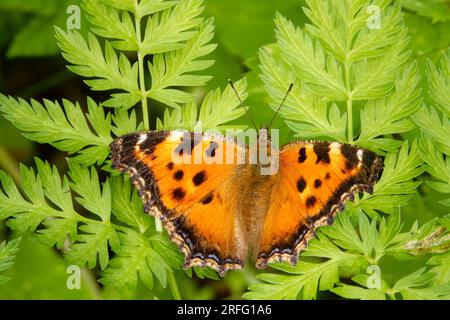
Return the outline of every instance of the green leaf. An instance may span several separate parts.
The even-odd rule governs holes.
[[[81,226],[78,228],[84,233],[80,233],[77,238],[77,242],[72,245],[65,254],[65,257],[69,263],[75,264],[81,266],[86,264],[91,269],[95,267],[97,263],[97,259],[102,270],[105,269],[109,262],[109,245],[117,251],[120,245],[118,235],[112,226],[108,224],[92,220]]]
[[[371,257],[374,247],[375,239],[378,237],[376,219],[373,220],[369,223],[368,217],[361,212],[358,217],[359,219],[359,234],[352,224],[348,215],[339,215],[338,219],[334,223],[332,228],[325,228],[321,229],[328,237],[332,238],[334,243],[340,247],[351,251],[359,253],[367,257]]]
[[[102,221],[107,223],[110,221],[111,207],[111,195],[109,181],[107,180],[103,185],[101,189],[97,172],[94,167],[90,169],[77,164],[72,161],[68,161],[69,167],[69,175],[72,181],[70,185],[72,189],[80,196],[76,198],[76,201],[89,211],[100,217]]]
[[[134,3],[128,0],[99,0],[108,5],[117,9],[122,10],[128,11],[138,16],[142,17],[161,11],[165,10],[177,4],[177,1],[155,0],[142,0],[137,4]]]
[[[400,236],[403,225],[401,221],[400,209],[398,212],[391,215],[386,218],[382,217],[379,225],[378,232],[378,236],[375,241],[374,245],[375,255],[375,259],[378,260],[382,257],[387,254],[395,254],[399,250],[403,249],[403,245],[406,240]]]
[[[421,140],[421,147],[420,154],[425,163],[423,166],[426,171],[435,177],[439,181],[428,181],[429,185],[436,190],[443,193],[450,193],[450,158],[447,156],[445,159],[440,152],[435,148],[435,144],[431,138],[427,137],[423,137]]]
[[[442,254],[433,256],[427,261],[427,265],[433,266],[430,271],[436,274],[436,276],[433,280],[435,284],[442,285],[450,283],[450,252],[449,252]]]
[[[441,69],[437,69],[429,60],[428,65],[428,79],[430,90],[430,95],[434,102],[437,109],[432,107],[429,109],[425,106],[416,113],[413,118],[417,125],[420,126],[423,134],[420,145],[420,155],[425,163],[423,166],[426,171],[436,178],[437,181],[428,181],[428,184],[434,189],[443,193],[450,193],[450,142],[448,138],[450,135],[450,122],[449,118],[450,112],[449,100],[446,98],[450,97],[450,83],[449,79],[450,71],[450,61],[449,63],[450,50],[442,55],[441,62]],[[445,205],[450,206],[449,199],[441,201]]]
[[[44,100],[44,106],[32,98],[31,103],[19,98],[18,100],[0,94],[0,112],[16,127],[23,132],[28,139],[42,143],[48,143],[60,150],[69,152],[71,154],[79,152],[79,154],[76,158],[78,162],[86,164],[100,163],[104,161],[109,153],[109,145],[112,140],[110,134],[111,117],[109,114],[105,116],[104,110],[99,106],[89,97],[87,101],[89,114],[85,115],[78,103],[74,104],[67,100],[63,100],[63,109],[58,102],[52,102],[48,100]]]
[[[341,114],[336,104],[331,105],[322,99],[317,98],[306,85],[300,85],[290,67],[278,59],[276,59],[276,53],[270,54],[265,50],[260,50],[260,57],[262,74],[261,77],[264,82],[267,91],[273,101],[270,105],[272,109],[276,110],[280,104],[286,93],[290,83],[295,83],[292,90],[279,113],[283,118],[288,119],[286,123],[292,130],[296,132],[296,136],[303,138],[312,138],[321,136],[338,140],[345,140],[346,116]]]
[[[381,290],[377,289],[368,289],[357,286],[350,285],[344,284],[339,285],[341,286],[331,289],[331,293],[332,292],[342,297],[349,299],[373,300],[385,300],[386,298],[385,292]]]
[[[275,20],[276,26],[276,37],[282,53],[282,57],[293,67],[298,77],[307,83],[317,94],[322,95],[331,100],[345,100],[346,96],[346,91],[342,71],[334,57],[326,54],[322,46],[319,42],[315,42],[310,36],[299,28],[297,28],[290,22],[278,13]]]
[[[33,169],[29,169],[21,165],[21,177],[23,193],[28,199],[28,201],[19,193],[11,178],[4,173],[0,171],[0,181],[3,188],[4,192],[0,192],[0,218],[5,219],[12,216],[14,218],[8,220],[8,226],[22,234],[27,230],[34,231],[43,222],[49,227],[38,232],[42,234],[42,239],[50,245],[54,245],[56,242],[58,248],[62,248],[65,240],[68,234],[74,240],[76,236],[78,214],[73,210],[71,197],[67,179],[61,183],[61,179],[55,167],[51,168],[49,164],[37,159],[38,173],[36,176]],[[49,218],[66,220],[64,223],[64,229],[59,228],[60,226],[58,222],[47,222]],[[47,199],[57,207],[50,206],[46,199]],[[56,230],[51,229],[52,225],[56,227]]]
[[[153,277],[156,277],[164,288],[167,282],[167,272],[170,272],[170,267],[161,256],[166,252],[156,250],[152,245],[156,240],[148,239],[142,235],[131,230],[128,230],[124,233],[119,233],[121,245],[120,249],[116,252],[117,256],[111,260],[108,268],[104,271],[103,276],[100,281],[104,284],[109,286],[113,286],[120,289],[126,285],[131,288],[136,288],[138,276],[149,289],[153,288],[154,282]]]
[[[203,19],[198,16],[203,12],[202,1],[180,0],[176,6],[162,12],[154,14],[148,19],[143,40],[141,49],[144,56],[150,54],[156,54],[179,49],[184,47],[184,42],[190,39],[196,35],[197,31],[192,30],[200,24]]]
[[[5,270],[9,268],[13,265],[16,254],[18,252],[19,248],[20,238],[16,239],[15,239],[8,242],[4,241],[0,243],[0,272]],[[0,285],[4,284],[5,283],[11,279],[9,277],[1,276],[0,274]]]
[[[374,193],[371,195],[366,194],[358,202],[349,204],[350,208],[354,209],[358,208],[372,215],[377,215],[376,210],[390,214],[394,213],[397,208],[406,204],[420,184],[420,182],[412,180],[420,175],[423,171],[421,167],[422,162],[419,155],[417,142],[413,142],[411,148],[407,147],[409,143],[405,142],[398,153],[390,153],[386,155],[384,162],[384,167],[382,175],[379,181],[374,187]]]
[[[434,286],[426,286],[431,282],[435,276],[435,274],[429,272],[425,272],[426,268],[422,268],[408,275],[396,282],[392,289],[395,291],[400,293],[404,299],[409,300],[424,300],[447,299],[450,297],[450,283],[447,282],[446,284]]]
[[[442,54],[442,57],[440,63],[441,68],[439,69],[430,61],[428,61],[427,70],[428,79],[430,88],[430,94],[437,107],[448,117],[450,117],[450,75],[450,49],[448,49],[446,53]]]
[[[68,235],[74,243],[66,254],[68,261],[80,265],[87,263],[91,269],[96,265],[98,255],[100,266],[103,270],[109,262],[109,246],[114,249],[118,249],[119,245],[116,230],[109,220],[111,211],[111,199],[109,181],[105,182],[101,191],[96,171],[92,167],[91,171],[77,164],[69,162],[71,183],[64,176],[63,180],[55,167],[51,168],[49,164],[36,159],[38,170],[36,175],[32,169],[21,166],[21,176],[23,192],[28,201],[21,196],[11,179],[1,171],[0,178],[4,192],[0,192],[0,218],[14,217],[8,220],[8,226],[22,234],[27,230],[35,231],[42,222],[45,228],[38,230],[38,238],[51,247],[56,244],[57,248],[63,248]],[[102,219],[101,221],[89,219],[80,215],[74,210],[69,185],[79,196],[76,200],[88,210]],[[77,227],[80,222],[79,232]]]
[[[109,1],[105,1],[105,4],[100,1],[85,0],[82,2],[84,11],[86,12],[88,21],[94,26],[91,30],[92,32],[101,37],[109,39],[115,39],[111,42],[111,46],[117,49],[125,51],[138,51],[138,42],[136,35],[134,24],[130,15],[128,12],[120,12],[107,5],[114,5]]]
[[[230,126],[225,124],[242,116],[245,112],[244,108],[240,105],[240,101],[230,86],[227,86],[223,93],[218,89],[211,92],[204,99],[199,112],[197,110],[197,106],[193,103],[187,104],[183,109],[171,111],[165,111],[163,121],[158,119],[156,127],[160,130],[164,129],[168,130],[179,129],[194,130],[197,125],[201,126],[202,130],[217,129],[225,129]],[[246,89],[247,83],[245,78],[233,84],[234,85],[240,98],[244,101],[247,97]]]
[[[176,89],[168,89],[172,87],[201,86],[211,79],[211,76],[189,74],[194,71],[198,71],[206,69],[212,65],[215,61],[198,59],[212,52],[217,46],[209,43],[213,37],[213,20],[209,19],[198,27],[197,34],[191,39],[180,49],[162,54],[158,54],[154,56],[153,61],[148,64],[149,70],[152,77],[152,85],[146,96],[150,98],[159,101],[175,108],[179,106],[178,104],[192,101],[193,97],[192,94],[186,93]]]
[[[445,115],[441,115],[433,108],[429,109],[424,105],[413,117],[414,121],[419,125],[424,133],[430,140],[433,144],[433,147],[437,146],[437,149],[446,154],[450,154],[450,143],[448,137],[450,134],[450,122],[449,118]]]
[[[133,106],[143,97],[138,84],[138,63],[132,64],[122,52],[118,57],[114,49],[107,40],[105,44],[105,51],[103,52],[98,39],[91,33],[88,34],[88,42],[86,42],[80,33],[76,31],[64,31],[60,28],[56,28],[56,36],[64,58],[73,65],[68,67],[72,72],[91,79],[84,81],[95,91],[101,91],[118,89],[125,91],[126,99],[121,96],[121,102],[127,102],[127,104],[119,106],[128,108]],[[104,105],[115,107],[120,107],[108,100]]]
[[[113,118],[114,127],[111,128],[112,132],[117,136],[119,136],[131,133],[138,131],[142,131],[142,123],[138,124],[135,109],[130,112],[126,110],[119,110],[121,109],[115,111]]]
[[[150,216],[144,213],[142,200],[140,199],[136,190],[131,190],[131,184],[128,178],[121,176],[110,177],[111,190],[112,198],[112,211],[115,217],[122,222],[130,226],[135,227],[143,234],[148,229],[151,224]]]
[[[419,105],[421,92],[417,88],[419,81],[417,66],[410,64],[404,71],[401,77],[398,77],[395,83],[395,92],[386,98],[369,101],[361,112],[361,132],[356,144],[363,147],[370,148],[374,151],[394,151],[399,147],[401,142],[388,138],[377,138],[387,135],[402,133],[412,130],[415,126],[413,121],[408,117],[416,111]]]

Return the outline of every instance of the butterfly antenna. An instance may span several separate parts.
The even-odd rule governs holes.
[[[292,89],[294,84],[295,83],[290,83],[289,87],[285,95],[276,112],[273,116],[267,128],[267,130],[269,130],[273,122],[283,105],[288,95]]]
[[[251,116],[250,115],[248,108],[243,104],[243,102],[240,97],[231,79],[228,79],[228,82],[232,89],[236,95],[240,103],[240,106],[243,107],[246,113],[256,130],[258,130],[258,128],[255,123]]]

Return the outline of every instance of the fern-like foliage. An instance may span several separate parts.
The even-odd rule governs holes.
[[[449,140],[450,132],[450,49],[442,55],[440,62],[440,68],[438,68],[429,60],[427,71],[430,94],[433,104],[429,109],[425,104],[414,116],[414,119],[423,132],[423,136],[421,140],[421,156],[425,163],[424,166],[425,170],[438,180],[436,181],[428,181],[428,184],[433,188],[442,193],[450,193],[450,142]],[[450,206],[450,199],[445,199],[443,203]]]
[[[20,240],[22,240],[20,238],[16,239],[15,239],[8,242],[4,241],[0,243],[0,272],[4,271],[11,267],[13,265],[15,257],[19,249]],[[0,275],[0,285],[10,280],[10,277]]]
[[[389,5],[391,1],[375,1],[374,5],[380,10],[382,25],[378,28],[373,28],[368,25],[371,20],[370,2],[364,0],[352,1],[336,1],[331,3],[315,0],[310,0],[304,10],[311,22],[303,29],[298,27],[279,14],[275,18],[277,45],[272,54],[263,49],[260,55],[263,80],[272,99],[274,108],[278,105],[291,81],[296,83],[280,114],[288,120],[287,124],[299,138],[323,138],[353,143],[382,153],[395,150],[402,144],[389,136],[394,133],[401,133],[414,129],[414,123],[408,118],[417,108],[420,101],[420,91],[416,90],[419,78],[415,64],[407,64],[408,54],[405,49],[408,43],[407,31],[402,23],[399,5]],[[355,109],[360,110],[360,127],[353,121]]]
[[[429,61],[427,71],[429,92],[432,99],[432,106],[428,108],[425,104],[414,116],[414,120],[421,129],[422,133],[420,155],[425,163],[422,167],[435,179],[432,181],[427,181],[428,185],[439,192],[446,194],[450,194],[450,142],[448,138],[450,135],[450,68],[450,49],[441,56],[439,68]],[[450,279],[450,252],[445,252],[435,256],[428,260],[428,264],[433,266],[433,270],[438,276],[436,283],[449,283]],[[449,218],[441,218],[440,221],[450,231]],[[450,208],[450,197],[440,202]]]
[[[213,36],[212,19],[205,21],[199,16],[203,10],[202,1],[195,0],[165,1],[142,0],[135,5],[128,1],[99,1],[85,0],[82,5],[92,26],[87,42],[78,31],[66,32],[58,28],[56,34],[63,55],[72,65],[68,68],[77,74],[90,79],[85,81],[93,91],[101,91],[118,90],[103,104],[116,108],[130,108],[143,99],[154,99],[174,108],[193,100],[193,95],[174,87],[203,85],[209,80],[209,76],[192,74],[193,71],[199,71],[208,68],[214,61],[200,59],[215,49],[215,45],[209,43]],[[131,61],[125,54],[130,51],[137,53],[137,61]],[[106,39],[104,50],[95,35]],[[145,77],[146,70],[151,77],[151,86],[148,86]],[[151,55],[151,61],[147,59]]]
[[[19,191],[10,177],[3,172],[0,172],[0,180],[4,190],[0,195],[0,219],[8,219],[8,227],[21,233],[28,231],[35,231],[38,238],[48,245],[63,249],[66,239],[70,239],[71,244],[65,255],[68,262],[93,268],[98,264],[104,270],[109,264],[109,248],[119,256],[124,252],[131,253],[122,246],[129,244],[127,237],[131,239],[140,238],[155,258],[147,260],[141,256],[134,257],[140,263],[144,262],[148,272],[140,274],[145,284],[152,285],[152,263],[159,263],[159,269],[170,270],[170,266],[160,255],[172,257],[178,254],[173,246],[159,244],[162,240],[146,234],[153,223],[143,210],[142,203],[135,191],[131,192],[129,182],[122,177],[115,177],[100,184],[97,172],[94,168],[90,169],[69,160],[69,178],[65,176],[61,177],[56,167],[52,167],[40,159],[36,159],[37,172],[21,165],[21,175],[23,195]],[[83,215],[75,209],[71,193],[77,193],[75,201],[90,214]],[[117,267],[117,261],[110,266],[105,274],[106,279]],[[166,270],[157,275],[164,286],[166,282]],[[127,271],[126,279],[133,283],[131,271]],[[118,285],[129,284],[126,280],[118,283]],[[112,221],[111,212],[115,218],[117,222]],[[154,242],[158,251],[152,249]],[[111,191],[115,191],[113,201]],[[131,262],[127,267],[132,268]]]
[[[109,145],[112,141],[111,134],[111,114],[105,115],[104,109],[97,105],[92,99],[88,98],[88,112],[87,117],[83,112],[79,104],[74,104],[67,100],[63,100],[62,108],[60,103],[47,100],[42,104],[33,99],[30,103],[22,99],[17,99],[0,95],[0,110],[9,121],[22,131],[25,136],[31,140],[41,143],[48,143],[60,150],[68,152],[70,154],[78,153],[76,160],[87,165],[104,162],[109,153]],[[29,121],[31,116],[34,121]]]
[[[228,85],[222,94],[219,88],[211,92],[204,99],[199,111],[195,102],[189,103],[182,109],[177,109],[171,112],[166,110],[162,121],[158,118],[157,125],[157,129],[178,129],[195,130],[199,125],[204,130],[216,129],[221,130],[237,126],[226,125],[227,123],[242,116],[245,112],[235,92]],[[245,79],[242,79],[234,84],[240,99],[245,100],[247,96],[246,90],[247,86]]]

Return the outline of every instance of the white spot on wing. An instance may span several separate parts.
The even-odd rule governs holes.
[[[330,148],[333,149],[340,149],[341,147],[341,143],[337,142],[334,142],[330,144]]]
[[[363,153],[365,152],[361,149],[360,148],[357,152],[357,156],[359,161],[362,162],[363,158]]]
[[[138,140],[137,145],[141,145],[147,138],[147,134],[143,133],[144,134],[141,134]]]
[[[185,132],[185,131],[178,130],[176,131],[172,131],[168,137],[167,140],[170,141],[175,141],[179,142],[182,137],[184,136]]]

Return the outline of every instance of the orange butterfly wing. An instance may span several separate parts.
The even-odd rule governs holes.
[[[323,225],[331,224],[336,214],[344,209],[343,205],[347,200],[352,198],[355,192],[371,191],[373,185],[377,180],[382,167],[382,160],[372,152],[354,147],[346,144],[321,142],[298,142],[284,146],[280,152],[280,171],[272,188],[268,209],[263,223],[257,258],[257,266],[263,268],[269,263],[275,261],[287,261],[293,264],[297,262],[299,252],[306,247],[307,243],[314,235],[315,229]]]
[[[247,251],[240,235],[240,227],[238,215],[238,192],[225,192],[225,190],[235,190],[239,183],[238,176],[240,166],[236,164],[226,164],[229,156],[236,157],[245,155],[246,149],[233,141],[220,136],[203,136],[179,131],[167,132],[151,131],[151,132],[132,134],[118,138],[111,146],[112,151],[113,167],[131,174],[132,179],[145,203],[145,210],[161,219],[172,241],[176,242],[185,255],[185,267],[196,266],[209,266],[223,274],[229,269],[241,269]]]

